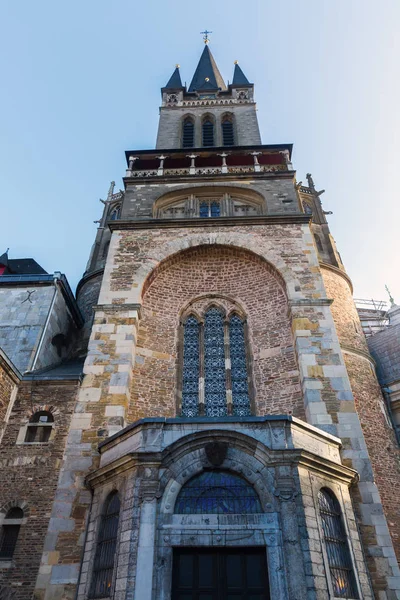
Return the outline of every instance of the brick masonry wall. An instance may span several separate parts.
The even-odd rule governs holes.
[[[11,503],[18,502],[24,505],[24,515],[27,520],[21,527],[11,568],[0,568],[0,587],[11,589],[14,593],[13,600],[31,600],[43,551],[45,551],[47,564],[59,564],[59,553],[49,551],[47,533],[48,527],[56,524],[64,509],[63,498],[56,492],[58,478],[76,394],[76,384],[20,384],[17,397],[2,442],[0,465],[1,511]],[[48,443],[36,445],[16,444],[19,431],[25,425],[33,411],[48,408],[54,415],[54,436]],[[68,533],[64,532],[65,540],[66,546]]]
[[[188,302],[199,296],[214,294],[234,299],[244,311],[248,318],[250,348],[252,356],[256,415],[289,413],[304,419],[305,415],[295,354],[286,298],[280,282],[266,262],[248,252],[234,248],[209,246],[191,250],[168,260],[156,274],[144,295],[142,314],[138,334],[136,364],[134,368],[129,421],[152,416],[176,417],[176,378],[178,354],[178,329],[180,313]],[[214,300],[221,305],[221,297]]]
[[[0,358],[0,441],[1,439],[1,434],[4,426],[8,408],[10,403],[13,391],[15,387],[15,380],[11,376],[8,369],[2,363],[1,356]]]

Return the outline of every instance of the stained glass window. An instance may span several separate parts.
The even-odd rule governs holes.
[[[204,472],[190,480],[181,490],[176,501],[174,512],[178,514],[239,514],[258,513],[262,512],[260,501],[254,489],[248,482],[238,475],[223,471],[214,470]]]
[[[358,593],[348,545],[348,541],[344,527],[340,506],[338,501],[330,490],[326,489],[322,489],[318,495],[318,500],[326,549],[333,588],[335,597],[339,598],[358,599]]]
[[[106,501],[104,513],[101,522],[93,570],[93,574],[92,587],[90,596],[93,598],[107,597],[111,595],[111,590],[116,549],[120,507],[120,501],[118,493],[113,492]]]
[[[194,316],[190,316],[187,320],[184,327],[184,342],[183,365],[182,405],[182,415],[189,417],[194,417],[198,415],[199,401],[199,367],[200,363],[199,354],[199,324],[197,320]]]
[[[250,405],[248,385],[248,379],[246,353],[244,330],[244,324],[241,318],[237,315],[232,315],[230,319],[229,328],[229,342],[231,366],[232,397],[233,407],[233,415],[238,416],[246,416],[250,415]]]
[[[226,388],[226,373],[225,360],[224,337],[224,320],[222,312],[217,307],[212,307],[205,313],[204,334],[204,362],[205,384],[205,410],[206,416],[215,417],[223,416],[227,415]]]
[[[215,218],[221,216],[221,212],[220,205],[219,201],[210,201],[204,200],[200,202],[200,210],[199,214],[201,218],[206,218],[211,217]]]

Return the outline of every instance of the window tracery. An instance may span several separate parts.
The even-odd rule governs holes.
[[[263,213],[263,208],[262,199],[232,194],[222,191],[218,194],[213,191],[210,193],[204,192],[176,198],[172,199],[168,202],[157,202],[155,209],[155,217],[172,219],[179,218],[213,218],[233,216],[255,216]]]
[[[255,490],[247,481],[238,475],[224,471],[212,470],[214,471],[205,471],[189,480],[181,490],[176,500],[174,513],[179,514],[252,514],[262,512],[261,503]]]
[[[202,415],[209,417],[218,417],[230,415],[239,416],[247,416],[251,414],[249,389],[248,362],[245,335],[245,320],[234,312],[225,318],[223,310],[215,305],[205,309],[202,320],[191,313],[183,325],[182,405],[181,410],[182,416],[191,417]]]
[[[322,525],[323,532],[331,579],[335,597],[340,598],[355,599],[359,598],[349,548],[347,536],[345,531],[341,509],[338,500],[328,488],[322,488],[318,495],[318,502]]]

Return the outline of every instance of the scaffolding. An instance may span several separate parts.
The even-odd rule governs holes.
[[[354,300],[359,316],[364,333],[367,338],[386,328],[389,322],[387,315],[387,302],[382,300],[366,299],[355,298]]]

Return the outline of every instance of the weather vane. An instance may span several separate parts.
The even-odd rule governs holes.
[[[206,30],[201,32],[200,32],[203,36],[204,43],[207,44],[209,43],[209,37],[207,36],[213,32]]]

